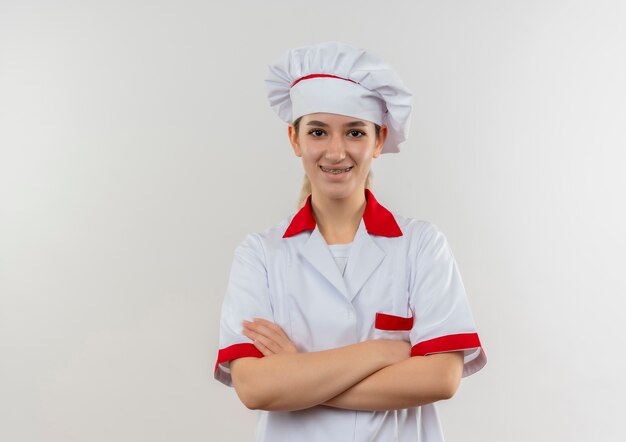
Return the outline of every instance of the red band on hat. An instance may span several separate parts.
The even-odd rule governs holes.
[[[294,86],[299,82],[303,80],[314,78],[334,78],[352,82],[356,84],[358,84],[358,83],[352,80],[345,78],[328,74],[311,74],[306,76],[305,76],[298,79],[293,82],[290,87]]]

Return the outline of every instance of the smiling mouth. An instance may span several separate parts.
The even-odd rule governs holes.
[[[324,172],[335,174],[339,174],[348,172],[355,166],[351,166],[347,168],[341,169],[329,169],[322,166],[320,166],[320,169]]]

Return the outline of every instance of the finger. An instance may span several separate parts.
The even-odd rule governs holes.
[[[279,344],[284,348],[288,348],[292,349],[295,348],[291,340],[281,327],[279,325],[267,320],[260,318],[255,318],[255,320],[252,324],[257,324],[260,326],[272,331],[274,334],[265,333],[265,335],[269,337]],[[257,332],[263,333],[263,329],[257,328]]]
[[[284,333],[283,332],[282,328],[278,325],[270,321],[266,320],[262,318],[254,318],[254,322],[251,323],[253,324],[264,327],[270,330],[278,336],[279,336]]]
[[[277,353],[281,352],[281,347],[274,340],[262,333],[260,333],[255,330],[248,328],[248,336],[254,340],[259,341],[266,347],[273,352]]]
[[[273,352],[260,342],[253,337],[249,331],[245,330],[244,330],[243,334],[252,340],[256,348],[261,351],[261,352],[264,356],[268,356],[274,354]]]
[[[283,341],[282,336],[273,329],[259,323],[254,322],[252,323],[244,324],[247,328],[277,343]]]
[[[265,356],[269,356],[275,354],[274,352],[273,352],[264,345],[260,341],[256,340],[253,340],[253,345]]]
[[[254,323],[257,323],[272,330],[275,334],[270,336],[280,347],[288,351],[296,352],[297,350],[295,345],[289,337],[285,332],[280,325],[274,323],[261,318],[254,318]],[[261,330],[258,331],[261,332]]]
[[[285,338],[278,342],[270,340],[270,344],[266,343],[266,347],[268,346],[272,348],[269,350],[275,354],[288,352],[289,353],[297,353],[298,350],[294,343],[289,340],[289,338]],[[252,339],[254,340],[253,335],[253,331],[247,328],[244,328],[244,333]],[[263,336],[259,334],[255,334],[256,337]],[[264,337],[268,340],[270,338]]]
[[[277,324],[268,320],[261,318],[254,318],[254,322],[265,326],[277,332],[283,332],[282,328]]]
[[[280,326],[268,320],[261,318],[255,317],[253,322],[243,321],[243,326],[255,331],[274,341],[282,351],[293,352],[297,352],[298,350],[288,336]]]

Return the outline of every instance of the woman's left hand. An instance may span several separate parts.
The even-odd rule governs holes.
[[[270,321],[260,318],[254,318],[254,322],[243,321],[243,334],[253,340],[256,348],[266,356],[282,353],[296,353],[299,351],[280,326]]]

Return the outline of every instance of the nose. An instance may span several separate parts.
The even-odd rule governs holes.
[[[345,144],[342,136],[335,135],[330,138],[324,157],[328,162],[333,163],[338,163],[342,162],[346,158],[346,153]]]

